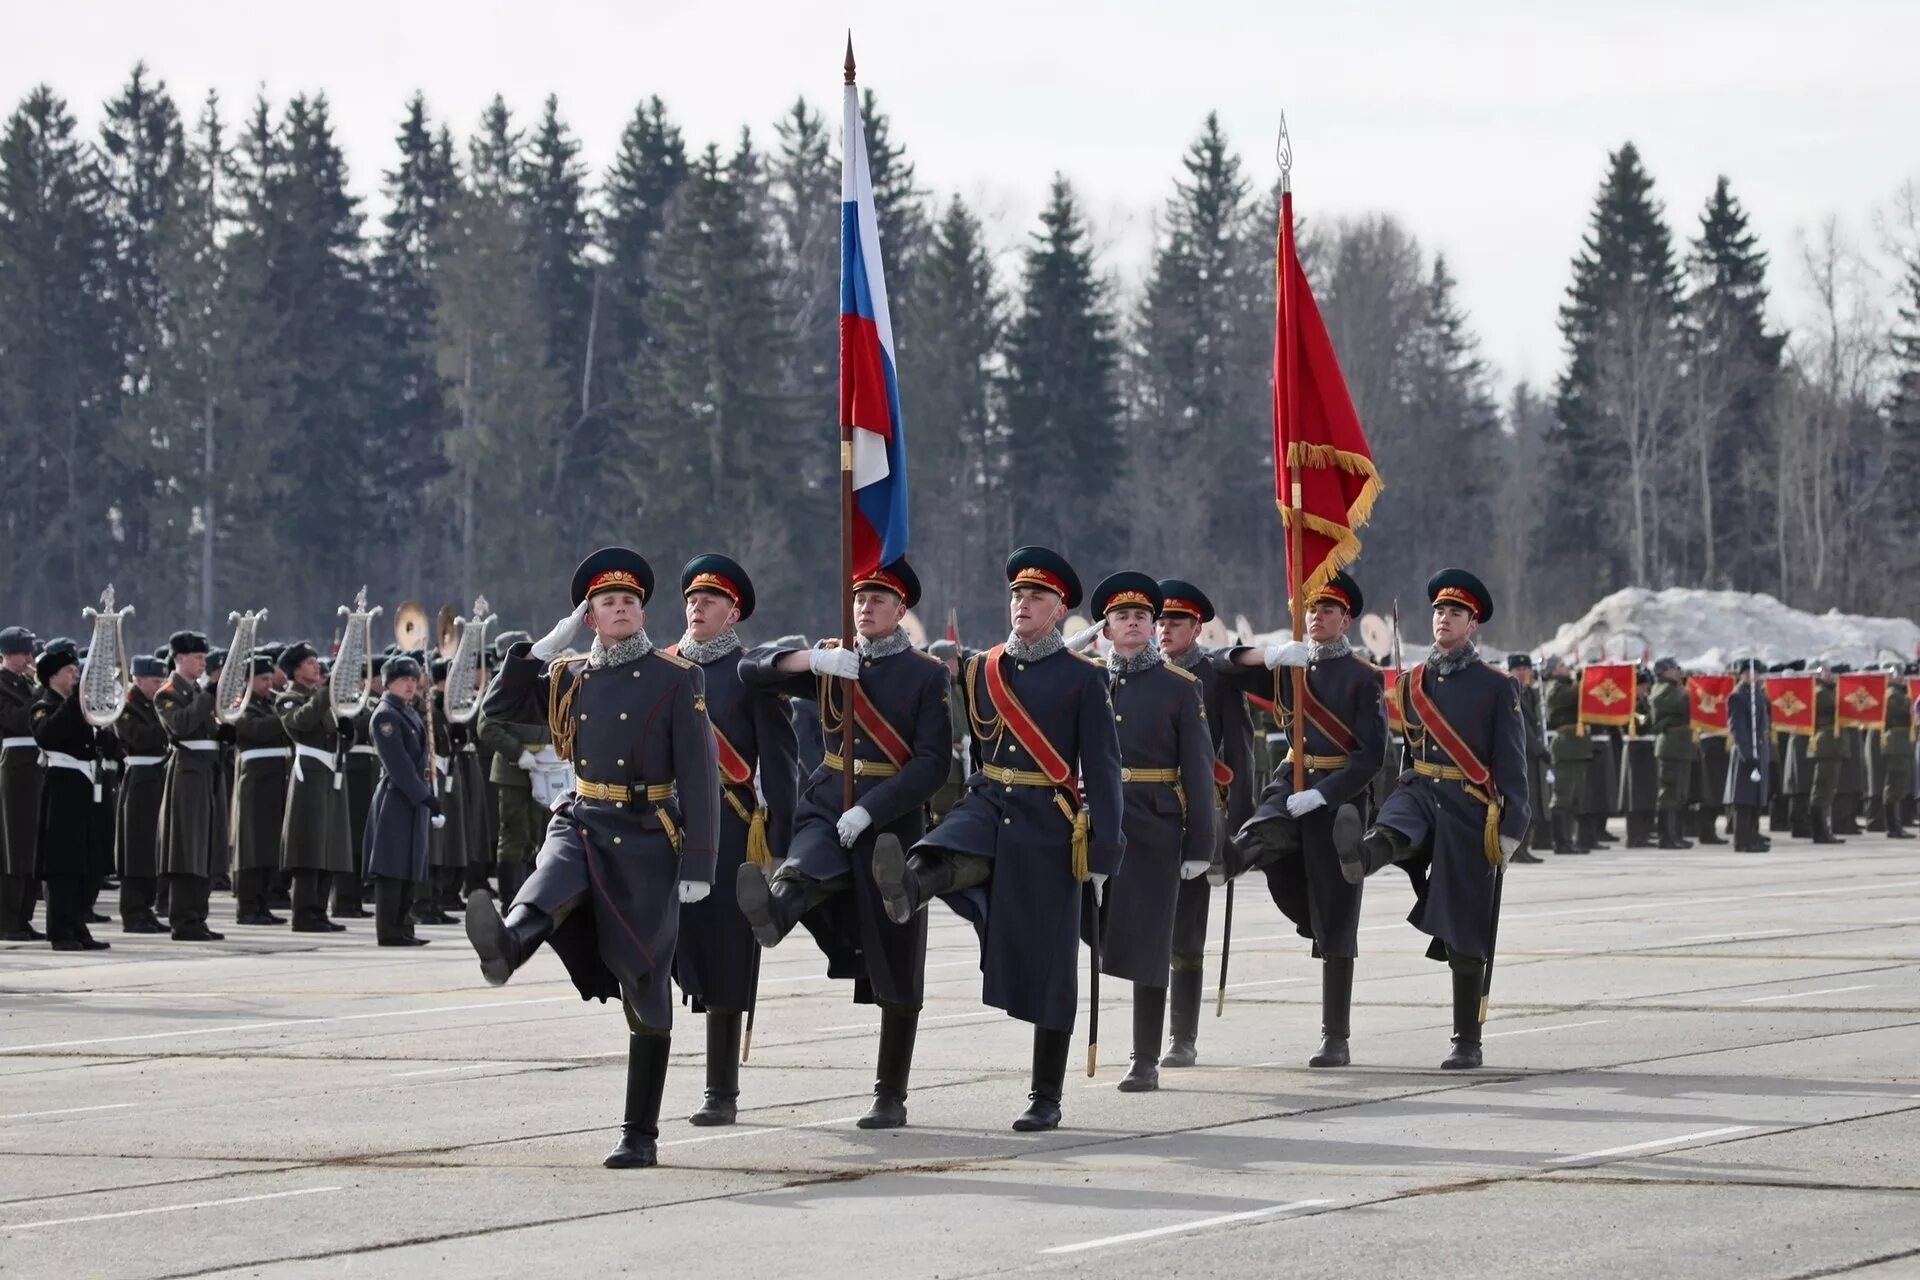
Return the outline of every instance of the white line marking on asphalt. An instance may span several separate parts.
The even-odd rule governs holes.
[[[493,1008],[509,1008],[564,1001],[575,1001],[578,997],[567,995],[516,1001],[493,1001],[444,1006],[305,1018],[297,1018],[110,1037],[22,1045],[0,1046],[0,1054],[19,1053],[114,1043],[123,1043],[231,1032],[326,1024],[352,1021]]]
[[[77,1107],[4,1115],[0,1115],[0,1121],[15,1120],[20,1119],[130,1108],[137,1104],[129,1103],[120,1103]]]
[[[840,1118],[780,1126],[737,1129],[731,1132],[675,1140],[657,1143],[657,1147],[668,1147],[770,1135],[780,1133],[852,1123],[860,1119],[861,1114]]]
[[[1292,977],[1281,979],[1243,982],[1228,984],[1227,989],[1232,990],[1299,983],[1309,981],[1304,977]]]
[[[976,1013],[925,1018],[921,1018],[918,1025],[923,1026],[933,1024],[987,1019],[1007,1016],[999,1010],[989,1010]],[[825,1033],[859,1030],[879,1031],[879,1022],[864,1022],[859,1024],[845,1024],[820,1028],[820,1032]]]
[[[802,975],[773,978],[762,978],[760,986],[806,982],[844,981],[844,979],[833,979],[823,974],[806,974]],[[930,971],[978,965],[978,959],[968,959],[925,965],[925,970]]]
[[[1530,1034],[1602,1025],[1612,1021],[1608,1019],[1600,1019],[1564,1024],[1560,1024],[1487,1033],[1483,1032],[1483,1039]]]
[[[1566,1164],[1626,1154],[1756,1130],[1757,1126],[1735,1125],[1666,1138],[1594,1151],[1576,1155],[1553,1158],[1545,1162],[1552,1164]]]
[[[47,1227],[126,1218],[295,1197],[341,1191],[342,1187],[324,1186],[303,1189],[125,1211],[12,1224],[0,1224],[0,1231],[21,1231]]]
[[[1042,1249],[1042,1255],[1057,1255],[1070,1254],[1262,1218],[1332,1203],[1325,1199],[1309,1199],[1249,1211],[1217,1216],[1192,1222],[1139,1231]]]
[[[1790,929],[1777,929],[1735,933],[1718,933],[1697,935],[1671,940],[1674,945],[1698,942],[1739,940],[1766,937],[1774,937],[1792,934],[1797,931]]]
[[[1741,1003],[1755,1003],[1851,992],[1868,989],[1876,984],[1862,984],[1837,988],[1781,993],[1772,995],[1744,998]]]
[[[485,1062],[459,1066],[395,1073],[390,1074],[388,1078],[410,1078],[478,1070],[494,1066],[510,1066],[516,1064]]]

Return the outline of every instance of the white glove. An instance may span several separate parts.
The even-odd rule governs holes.
[[[1297,819],[1326,806],[1326,797],[1316,789],[1311,788],[1305,791],[1291,794],[1286,798],[1286,807],[1290,816]]]
[[[1104,620],[1093,623],[1065,640],[1065,647],[1071,650],[1079,650],[1096,642],[1104,632],[1106,624]]]
[[[517,766],[525,771],[531,772],[538,767],[538,762],[531,750],[523,749],[516,762]]]
[[[1544,775],[1544,780],[1546,784],[1551,785],[1556,781],[1554,770],[1548,769]]]
[[[446,824],[446,818],[444,814],[437,814],[430,817],[430,826],[435,830],[439,830],[444,828]]]
[[[1518,851],[1522,843],[1522,838],[1517,836],[1510,836],[1502,834],[1499,838],[1499,846],[1501,850],[1503,863],[1511,859],[1514,853]]]
[[[533,644],[531,651],[533,656],[544,661],[550,659],[567,647],[590,608],[590,601],[583,601],[576,609],[556,624],[552,630]]]
[[[1208,860],[1193,860],[1180,863],[1180,877],[1183,881],[1195,879],[1206,873],[1211,864]]]
[[[678,882],[678,896],[680,903],[688,905],[698,903],[709,896],[712,886],[706,882],[682,880]]]
[[[840,844],[844,847],[851,848],[866,829],[871,825],[872,819],[870,813],[862,806],[856,805],[843,813],[837,824],[837,833]]]
[[[858,680],[860,673],[860,660],[857,652],[844,648],[817,648],[809,651],[809,668],[812,673],[853,680]]]
[[[1108,878],[1107,874],[1099,873],[1091,873],[1089,879],[1093,887],[1096,906],[1102,905],[1104,897],[1104,886]]]
[[[1270,669],[1283,666],[1292,667],[1303,667],[1309,664],[1311,653],[1311,646],[1306,641],[1289,641],[1281,644],[1271,645],[1265,649],[1264,656],[1265,665]]]

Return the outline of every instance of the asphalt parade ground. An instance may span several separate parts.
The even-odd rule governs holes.
[[[689,1127],[703,1081],[701,1020],[680,1011],[656,1170],[602,1170],[620,1118],[626,1033],[614,1007],[583,1004],[544,951],[504,989],[486,988],[458,927],[425,928],[431,947],[376,950],[367,922],[328,938],[229,925],[231,899],[215,903],[228,943],[182,944],[95,927],[114,949],[81,956],[25,945],[0,948],[0,1274],[28,1277],[555,1275],[938,1276],[1903,1276],[1920,1274],[1920,845],[1862,837],[1831,849],[1783,839],[1773,853],[1610,851],[1511,870],[1482,1071],[1446,1074],[1448,977],[1403,918],[1412,896],[1395,870],[1369,881],[1354,1002],[1353,1068],[1316,1072],[1319,970],[1255,881],[1239,886],[1226,1016],[1204,1011],[1198,1068],[1164,1072],[1158,1094],[1118,1094],[1127,1052],[1129,987],[1106,981],[1099,1075],[1086,1079],[1083,1013],[1058,1133],[1011,1133],[1027,1092],[1029,1029],[981,1006],[972,931],[937,904],[908,1129],[868,1134],[853,1126],[871,1091],[878,1011],[851,1004],[802,931],[766,957],[758,1022],[735,1128]],[[1215,890],[1208,992],[1217,980],[1222,894]]]

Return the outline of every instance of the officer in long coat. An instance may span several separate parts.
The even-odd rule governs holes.
[[[1768,852],[1772,843],[1759,832],[1760,813],[1767,807],[1773,776],[1771,704],[1765,694],[1765,667],[1758,659],[1744,659],[1734,664],[1736,683],[1726,703],[1731,750],[1724,789],[1724,803],[1733,810],[1733,844],[1736,852]]]
[[[115,743],[110,733],[95,728],[86,719],[77,695],[78,657],[70,647],[50,647],[37,658],[36,671],[43,690],[30,711],[32,735],[47,760],[38,827],[36,878],[47,884],[46,937],[55,951],[106,950],[110,944],[93,938],[88,927],[89,886],[112,867],[112,814],[102,783],[103,746]]]
[[[168,740],[153,698],[168,672],[164,661],[143,653],[131,658],[132,682],[125,709],[112,727],[125,753],[117,803],[115,860],[120,878],[119,910],[123,932],[141,934],[165,933],[155,910],[161,868],[160,813],[164,791]]]
[[[163,845],[163,868],[168,884],[170,937],[178,941],[219,941],[224,937],[206,926],[212,875],[221,868],[227,849],[228,795],[220,764],[221,742],[233,740],[232,727],[220,723],[215,714],[215,691],[198,683],[207,663],[208,645],[204,635],[186,630],[172,635],[168,645],[173,670],[154,698],[169,744],[160,821]]]
[[[1213,801],[1213,743],[1207,728],[1199,678],[1167,663],[1150,641],[1164,599],[1156,580],[1143,573],[1122,570],[1097,584],[1090,603],[1112,646],[1105,665],[1121,756],[1125,801],[1123,828],[1128,855],[1106,884],[1102,902],[1083,922],[1083,934],[1099,929],[1101,972],[1133,983],[1133,1043],[1130,1068],[1118,1087],[1124,1093],[1156,1090],[1179,884],[1204,877],[1216,854],[1217,815]]]
[[[725,555],[704,554],[683,566],[680,584],[687,629],[669,652],[694,663],[702,672],[708,718],[714,733],[721,806],[715,881],[723,890],[683,909],[673,974],[694,1009],[705,1016],[707,1085],[703,1105],[689,1120],[701,1127],[731,1124],[736,1119],[743,1019],[755,1000],[760,950],[734,891],[741,868],[749,863],[765,871],[787,855],[797,789],[795,744],[784,701],[776,690],[745,685],[740,672],[742,645],[734,625],[751,618],[757,598],[745,568]]]
[[[620,1141],[604,1162],[610,1168],[648,1167],[657,1163],[658,1116],[669,1054],[672,1011],[670,968],[678,934],[680,907],[708,897],[716,864],[720,798],[715,738],[706,713],[703,673],[692,661],[655,650],[644,629],[645,605],[654,588],[653,570],[637,552],[614,546],[590,554],[575,571],[570,592],[576,609],[537,643],[515,646],[485,695],[483,712],[521,722],[546,713],[557,753],[574,763],[573,793],[557,803],[537,865],[503,920],[485,889],[470,897],[465,925],[487,981],[498,986],[544,941],[550,941],[584,999],[621,999],[630,1031],[627,1090]],[[590,653],[549,665],[584,619],[596,634]]]
[[[972,730],[975,767],[965,797],[906,856],[896,840],[884,836],[875,843],[874,876],[891,917],[902,920],[936,895],[974,924],[981,943],[984,1002],[1034,1026],[1031,1104],[1013,1123],[1018,1132],[1057,1128],[1067,1059],[1077,1014],[1079,929],[1089,882],[1096,907],[1103,884],[1122,865],[1125,800],[1116,723],[1103,668],[1068,651],[1058,626],[1082,596],[1079,579],[1063,556],[1046,548],[1028,545],[1013,552],[1006,563],[1012,629],[1007,641],[969,659],[962,681]]]
[[[31,729],[31,710],[40,692],[33,675],[35,636],[25,628],[13,626],[0,630],[0,941],[43,941],[45,936],[31,925],[35,891],[36,849],[42,769]]]
[[[796,711],[818,708],[823,729],[821,761],[801,781],[787,858],[771,879],[750,863],[736,872],[736,898],[762,946],[776,946],[797,923],[803,923],[828,959],[828,977],[853,981],[855,1001],[880,1005],[881,1027],[874,1099],[858,1126],[869,1129],[902,1127],[919,1015],[924,997],[926,916],[911,912],[890,916],[873,872],[874,851],[882,838],[909,845],[925,832],[927,808],[947,777],[951,738],[946,664],[913,647],[900,622],[920,597],[920,580],[904,559],[854,578],[856,645],[850,652],[831,640],[813,649],[794,647],[791,638],[755,649],[739,662],[739,676],[749,689],[787,695]],[[852,763],[854,804],[845,805],[844,721],[850,680],[858,683]]]
[[[1226,839],[1252,816],[1261,784],[1254,752],[1254,732],[1246,698],[1217,671],[1208,650],[1198,643],[1201,628],[1217,615],[1213,603],[1197,586],[1185,579],[1163,579],[1158,583],[1164,598],[1156,635],[1165,661],[1198,677],[1215,756],[1214,771],[1217,836],[1213,860],[1218,865]],[[1169,1046],[1159,1065],[1165,1069],[1195,1066],[1209,910],[1213,885],[1210,875],[1181,880],[1176,904],[1168,1003]]]
[[[272,913],[269,905],[282,867],[281,844],[292,748],[281,720],[272,686],[274,660],[265,653],[255,654],[247,699],[233,728],[235,755],[232,809],[232,862],[237,924],[246,925],[283,925],[287,920]]]
[[[374,885],[376,939],[380,946],[418,946],[428,941],[417,937],[411,908],[415,886],[428,880],[431,824],[442,816],[440,802],[428,780],[430,754],[424,720],[414,706],[422,676],[422,664],[410,655],[398,654],[388,658],[382,668],[384,691],[370,718],[370,734],[382,771],[370,801],[364,838],[365,872]]]
[[[328,678],[312,645],[303,641],[285,647],[277,663],[291,683],[277,696],[276,711],[293,751],[281,836],[282,866],[291,881],[293,932],[344,932],[327,914],[330,878],[354,871],[343,766],[346,746],[351,742],[351,724],[339,725],[332,710]]]
[[[1447,568],[1428,581],[1435,644],[1425,661],[1400,677],[1398,690],[1407,726],[1406,769],[1352,861],[1343,856],[1343,868],[1354,880],[1391,862],[1426,867],[1425,885],[1408,920],[1435,940],[1428,955],[1442,954],[1452,969],[1454,1048],[1441,1067],[1459,1069],[1481,1066],[1481,1023],[1498,906],[1497,886],[1505,861],[1523,842],[1531,822],[1523,722],[1510,679],[1481,660],[1472,637],[1493,615],[1492,595],[1474,574]]]
[[[1289,734],[1289,755],[1277,763],[1253,817],[1228,846],[1225,871],[1230,875],[1257,868],[1265,872],[1272,897],[1323,961],[1323,1044],[1308,1064],[1317,1068],[1349,1065],[1351,997],[1363,889],[1341,870],[1341,849],[1353,852],[1366,825],[1370,788],[1381,767],[1388,735],[1380,670],[1354,653],[1346,635],[1352,620],[1365,608],[1361,587],[1349,574],[1336,572],[1308,598],[1307,639],[1258,649],[1237,646],[1216,659],[1214,664],[1246,693],[1267,696],[1300,732]],[[1308,702],[1305,716],[1295,714],[1291,668],[1305,667]],[[1304,744],[1307,788],[1295,793],[1292,751]]]

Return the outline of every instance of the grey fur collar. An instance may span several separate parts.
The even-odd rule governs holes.
[[[1442,651],[1437,646],[1431,649],[1426,660],[1426,665],[1440,675],[1448,675],[1464,669],[1479,660],[1478,648],[1473,642],[1468,642],[1451,651]]]
[[[1061,651],[1065,644],[1064,638],[1057,629],[1046,632],[1040,639],[1030,644],[1022,640],[1017,633],[1010,632],[1005,647],[1005,652],[1019,661],[1036,661],[1050,656]]]
[[[1310,646],[1311,661],[1327,661],[1352,655],[1353,651],[1350,643],[1344,634],[1325,644],[1312,642]]]
[[[1122,677],[1140,672],[1163,663],[1165,658],[1158,647],[1151,643],[1131,657],[1124,657],[1116,650],[1110,650],[1106,656],[1106,664],[1110,677]]]
[[[742,643],[733,628],[729,628],[705,643],[696,641],[685,633],[676,646],[676,655],[700,665],[705,665],[742,650]]]
[[[612,646],[604,646],[597,635],[588,656],[588,665],[595,669],[617,666],[635,661],[652,653],[653,645],[647,633],[642,629]]]
[[[1177,656],[1162,655],[1165,661],[1188,671],[1196,671],[1209,660],[1209,653],[1200,645],[1196,643]]]
[[[880,659],[904,652],[912,647],[911,639],[903,629],[897,627],[892,631],[872,641],[862,636],[856,636],[856,649],[863,659]]]

